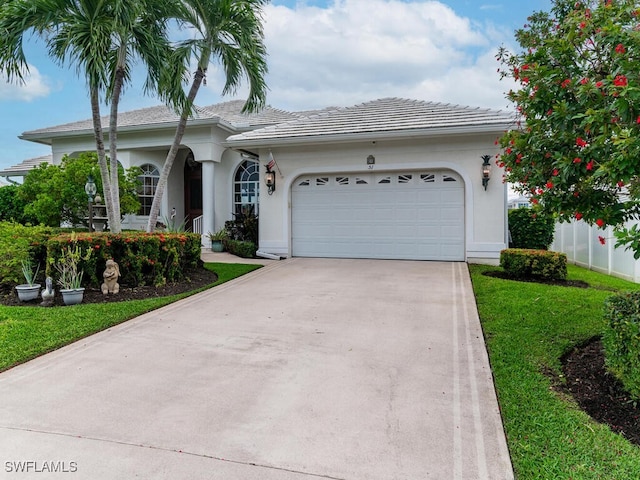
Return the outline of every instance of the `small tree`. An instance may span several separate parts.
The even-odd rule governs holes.
[[[84,189],[85,182],[91,173],[95,178],[98,192],[102,192],[102,185],[100,176],[95,174],[99,170],[97,155],[93,153],[84,153],[75,158],[64,156],[61,165],[42,164],[27,175],[23,184],[19,187],[18,196],[26,205],[24,209],[25,215],[34,219],[40,224],[55,227],[65,222],[75,225],[87,225],[88,209],[88,199]],[[139,168],[134,167],[125,171],[120,167],[118,171],[121,202],[121,214],[136,213],[140,207],[136,192],[138,182]]]
[[[5,221],[14,222],[22,224],[29,223],[34,223],[34,219],[30,218],[25,215],[25,203],[19,196],[20,187],[16,185],[8,185],[0,189],[0,221]]]
[[[496,162],[505,169],[505,181],[511,182],[519,192],[530,195],[532,203],[541,211],[552,213],[560,220],[582,219],[601,228],[614,225],[619,245],[625,245],[635,251],[636,258],[640,257],[640,231],[625,229],[624,222],[640,218],[640,49],[640,8],[635,0],[553,0],[551,12],[534,12],[525,28],[516,31],[516,38],[522,48],[521,53],[511,53],[502,48],[498,54],[502,76],[514,79],[520,87],[508,93],[508,98],[515,104],[519,117],[518,128],[508,132],[498,141],[505,151]]]

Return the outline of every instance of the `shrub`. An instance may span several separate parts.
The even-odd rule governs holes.
[[[41,226],[33,227],[7,222],[0,222],[0,261],[0,284],[4,289],[13,285],[25,283],[22,271],[22,262],[30,262],[33,266],[40,265],[43,272],[46,261],[46,241],[53,232],[53,229]]]
[[[255,243],[248,241],[242,241],[229,239],[225,239],[223,242],[226,251],[237,256],[244,258],[254,258],[257,250],[257,247]]]
[[[640,291],[614,296],[605,300],[605,318],[607,322],[607,327],[603,336],[603,344],[605,351],[605,358],[607,369],[618,378],[633,397],[640,400]]]
[[[537,278],[560,280],[566,279],[567,273],[567,259],[566,255],[562,253],[544,250],[520,249],[506,249],[501,252],[500,259],[500,265],[510,277],[518,278],[539,277]]]
[[[225,228],[228,237],[232,240],[252,242],[257,245],[258,243],[258,236],[259,228],[258,218],[254,213],[254,205],[248,205],[243,207],[242,212],[234,214],[235,218],[232,220],[225,222]]]
[[[159,285],[184,279],[186,272],[199,264],[201,251],[201,235],[190,233],[157,233],[127,232],[122,234],[99,233],[81,233],[76,236],[76,241],[82,249],[89,248],[94,254],[87,260],[83,260],[80,267],[84,272],[84,285],[99,286],[102,282],[102,276],[107,260],[112,258],[119,264],[121,276],[119,283],[126,286]],[[47,248],[47,274],[55,278],[56,273],[53,267],[56,259],[60,258],[62,248],[72,241],[71,235],[63,234],[50,239]]]
[[[533,210],[529,208],[514,209],[509,211],[508,216],[509,229],[511,236],[511,242],[510,246],[513,248],[547,250],[553,241],[555,225],[553,217],[549,215],[541,213],[537,213]]]

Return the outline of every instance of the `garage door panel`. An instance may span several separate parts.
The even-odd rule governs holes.
[[[377,174],[337,175],[304,178],[295,182],[292,191],[292,247],[294,256],[444,260],[464,260],[464,183],[452,172],[410,172],[396,175]],[[444,178],[457,179],[452,182],[445,182]]]

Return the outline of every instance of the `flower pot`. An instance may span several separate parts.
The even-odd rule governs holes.
[[[71,305],[75,305],[83,302],[84,288],[78,288],[76,289],[61,289],[60,291],[62,295],[64,304],[68,306]]]
[[[32,301],[38,298],[39,293],[40,289],[40,284],[29,285],[27,284],[22,284],[15,287],[18,297],[20,301],[25,302]]]
[[[211,250],[214,252],[223,252],[224,247],[223,246],[223,242],[220,240],[212,240],[211,243]]]

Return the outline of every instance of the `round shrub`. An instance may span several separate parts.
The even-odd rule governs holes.
[[[514,278],[528,278],[533,277],[550,280],[564,280],[567,276],[567,259],[566,254],[547,250],[519,249],[506,249],[501,251],[500,260],[500,265],[508,275]]]

